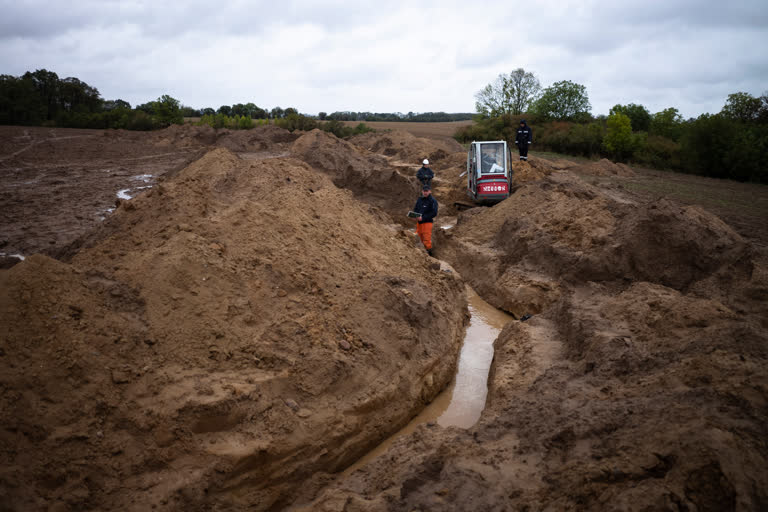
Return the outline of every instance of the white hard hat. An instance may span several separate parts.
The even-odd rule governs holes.
[[[429,165],[429,163],[428,159],[424,159],[423,161],[423,165]]]

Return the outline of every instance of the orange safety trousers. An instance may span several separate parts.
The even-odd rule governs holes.
[[[433,224],[432,222],[418,223],[416,231],[424,246],[428,250],[432,249],[432,240],[431,242]]]

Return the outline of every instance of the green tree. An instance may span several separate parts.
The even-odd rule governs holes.
[[[649,133],[677,141],[680,139],[682,132],[682,126],[683,122],[682,117],[679,113],[678,109],[670,107],[652,115],[649,129]]]
[[[182,117],[198,117],[202,115],[201,111],[192,107],[183,105],[181,107]]]
[[[228,105],[221,105],[217,111],[218,114],[220,114],[224,115],[228,117],[232,115],[232,107]]]
[[[121,99],[115,100],[108,100],[104,101],[103,106],[104,111],[110,111],[118,108],[131,110],[131,106],[130,103],[125,101]]]
[[[278,119],[284,117],[284,110],[280,107],[279,106],[271,109],[270,113],[270,117],[273,119]]]
[[[60,82],[57,74],[45,69],[41,69],[34,72],[27,72],[22,77],[23,80],[28,81],[37,92],[39,98],[40,110],[40,114],[44,120],[53,120],[57,114]]]
[[[152,112],[160,126],[168,126],[171,124],[183,124],[183,118],[179,100],[175,99],[168,95],[163,95],[153,102],[153,112]]]
[[[574,121],[584,121],[589,120],[591,107],[585,86],[567,80],[554,83],[552,86],[546,88],[539,99],[535,101],[532,107],[533,112],[542,119],[547,120]]]
[[[319,112],[318,115],[319,120],[325,120],[327,116],[327,113],[325,112]]]
[[[761,109],[763,105],[761,98],[757,98],[745,92],[736,92],[738,93],[729,94],[726,103],[720,113],[727,118],[744,122],[755,121],[760,117]]]
[[[11,124],[34,125],[42,123],[45,119],[45,110],[40,97],[31,80],[9,75],[0,75],[0,124]]]
[[[633,134],[630,119],[627,115],[617,112],[608,117],[606,121],[606,132],[603,138],[602,145],[604,150],[613,157],[620,160],[627,160],[640,148],[642,140],[642,135]]]
[[[533,73],[527,72],[522,68],[518,68],[507,75],[502,73],[491,83],[487,85],[475,95],[476,102],[475,106],[477,113],[486,118],[507,114],[519,115],[524,112],[535,99],[541,89],[540,83]]]
[[[154,109],[154,102],[148,102],[146,103],[137,105],[135,110],[139,110],[145,113],[150,115],[153,113]]]
[[[644,106],[632,103],[625,105],[618,104],[610,109],[609,114],[621,113],[629,117],[633,131],[649,131],[651,120],[651,116],[649,111]]]
[[[250,129],[254,127],[254,123],[251,117],[247,115],[242,115],[237,118],[237,129]]]
[[[519,115],[525,112],[530,104],[536,99],[541,90],[541,86],[539,81],[532,72],[527,72],[522,68],[518,68],[509,74],[505,82],[505,88],[510,97],[511,110],[510,113],[514,115]]]

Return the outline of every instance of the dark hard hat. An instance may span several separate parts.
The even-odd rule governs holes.
[[[431,190],[431,186],[427,184],[425,184],[424,186],[423,184],[422,190],[424,191]]]

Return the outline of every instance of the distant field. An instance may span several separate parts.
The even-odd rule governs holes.
[[[379,131],[390,130],[399,130],[408,132],[419,137],[452,137],[458,128],[473,124],[473,120],[464,120],[466,121],[444,122],[373,122],[363,121],[363,123],[372,128]],[[184,117],[185,123],[194,123],[199,121],[200,117]],[[342,121],[345,125],[355,127],[362,121]]]
[[[378,131],[389,130],[400,130],[408,132],[419,137],[452,137],[456,131],[461,127],[473,124],[473,120],[464,120],[466,121],[444,122],[363,122],[368,126]],[[343,121],[346,126],[356,126],[361,122],[355,121]]]

